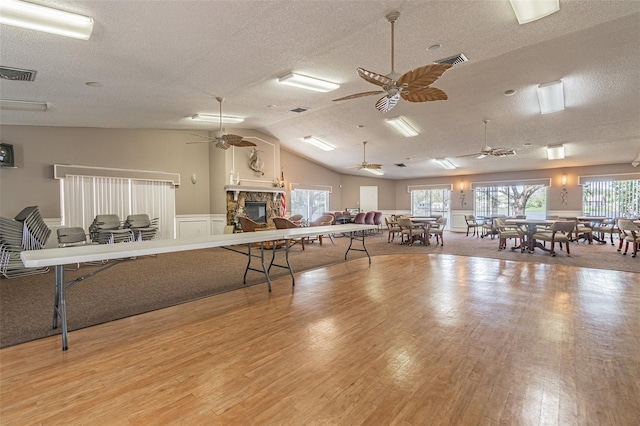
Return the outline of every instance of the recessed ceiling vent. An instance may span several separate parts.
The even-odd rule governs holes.
[[[467,62],[468,62],[468,60],[466,56],[462,53],[459,54],[451,57],[450,57],[434,61],[434,63],[441,64],[447,64],[456,65],[460,63]]]
[[[310,109],[311,108],[305,107],[300,107],[290,110],[291,112],[300,113],[304,112]]]
[[[0,78],[7,80],[30,81],[34,81],[35,79],[36,71],[32,70],[22,69],[13,68],[0,66]]]
[[[404,163],[396,163],[395,166],[400,167],[406,167],[408,166]]]

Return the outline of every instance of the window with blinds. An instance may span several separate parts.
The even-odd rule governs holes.
[[[438,188],[436,189],[411,189],[411,214],[414,216],[424,216],[441,215],[446,217],[448,215],[450,208],[450,197],[451,189]]]
[[[523,215],[530,219],[545,219],[546,215],[547,193],[545,185],[509,185],[505,183],[503,186],[498,185],[484,186],[474,185],[474,212],[475,216],[480,217],[500,215],[510,216]]]
[[[319,218],[325,212],[329,211],[329,190],[319,190],[295,188],[291,191],[291,214],[302,214],[305,219],[309,221],[312,221]]]
[[[583,186],[583,215],[588,216],[621,217],[640,217],[640,179],[628,180],[586,180],[582,182]]]

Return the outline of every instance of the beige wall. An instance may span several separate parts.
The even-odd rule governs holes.
[[[59,181],[53,179],[53,164],[57,163],[129,169],[161,171],[180,173],[182,185],[176,190],[176,209],[178,214],[192,214],[209,213],[210,208],[209,195],[209,144],[185,144],[194,139],[193,133],[207,134],[203,132],[158,130],[137,130],[17,126],[0,126],[0,132],[3,142],[13,144],[16,156],[16,169],[0,168],[0,216],[11,218],[26,206],[37,205],[43,217],[52,218],[60,217],[60,200]],[[191,177],[195,172],[197,179],[196,185],[191,183]]]
[[[206,136],[207,132],[157,130],[140,130],[15,126],[0,126],[2,142],[14,144],[17,169],[0,168],[0,216],[11,218],[26,206],[37,205],[45,218],[56,218],[60,216],[59,182],[53,179],[53,164],[57,163],[180,173],[182,184],[176,191],[176,211],[179,215],[216,213],[223,214],[227,211],[224,187],[227,183],[230,169],[229,156],[235,152],[235,168],[241,172],[241,179],[261,181],[266,185],[279,175],[280,167],[284,168],[285,183],[331,186],[330,207],[333,211],[351,207],[359,207],[359,186],[378,186],[379,210],[410,210],[410,196],[407,192],[407,185],[453,184],[454,194],[459,194],[459,183],[464,181],[467,205],[461,207],[458,196],[452,196],[452,210],[472,210],[470,186],[472,182],[548,178],[552,180],[548,195],[548,210],[581,210],[581,189],[578,185],[578,176],[589,175],[637,173],[638,169],[626,164],[554,169],[405,180],[398,181],[364,176],[342,175],[280,148],[279,141],[258,132],[243,130],[241,134],[261,138],[253,139],[265,156],[265,175],[260,177],[247,168],[248,148],[222,150],[215,148],[213,144],[186,144],[194,139],[194,133]],[[561,174],[567,174],[568,205],[561,204]],[[196,174],[196,184],[191,183],[192,174]]]
[[[293,183],[305,185],[318,185],[331,187],[331,191],[329,203],[330,210],[334,211],[339,210],[343,207],[341,203],[341,196],[342,192],[341,185],[341,175],[304,158],[299,157],[283,148],[280,152],[280,161],[284,172],[287,194],[287,199],[290,200],[290,184]],[[286,211],[290,211],[288,205]]]
[[[638,173],[638,170],[629,164],[620,164],[616,165],[607,165],[583,167],[549,169],[470,175],[417,179],[397,181],[395,190],[397,210],[407,210],[411,208],[410,194],[406,191],[409,185],[453,184],[452,210],[469,210],[473,209],[471,183],[499,181],[534,179],[548,178],[552,180],[547,195],[547,210],[559,211],[564,210],[582,210],[582,189],[578,184],[579,176]],[[566,186],[568,193],[567,204],[563,205],[561,201],[561,193],[562,189],[561,178],[563,174],[567,175],[568,181]],[[467,206],[461,206],[459,201],[460,187],[460,182],[464,183]]]

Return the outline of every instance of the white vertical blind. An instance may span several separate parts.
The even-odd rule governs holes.
[[[129,214],[148,214],[150,219],[159,218],[159,238],[175,238],[175,194],[174,187],[171,183],[162,181],[139,180],[120,178],[67,175],[62,181],[63,200],[61,217],[63,225],[73,227],[82,227],[87,233],[95,216],[99,214],[117,214],[123,222]]]

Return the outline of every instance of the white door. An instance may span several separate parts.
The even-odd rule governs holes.
[[[360,212],[377,211],[378,209],[378,186],[360,186]]]

